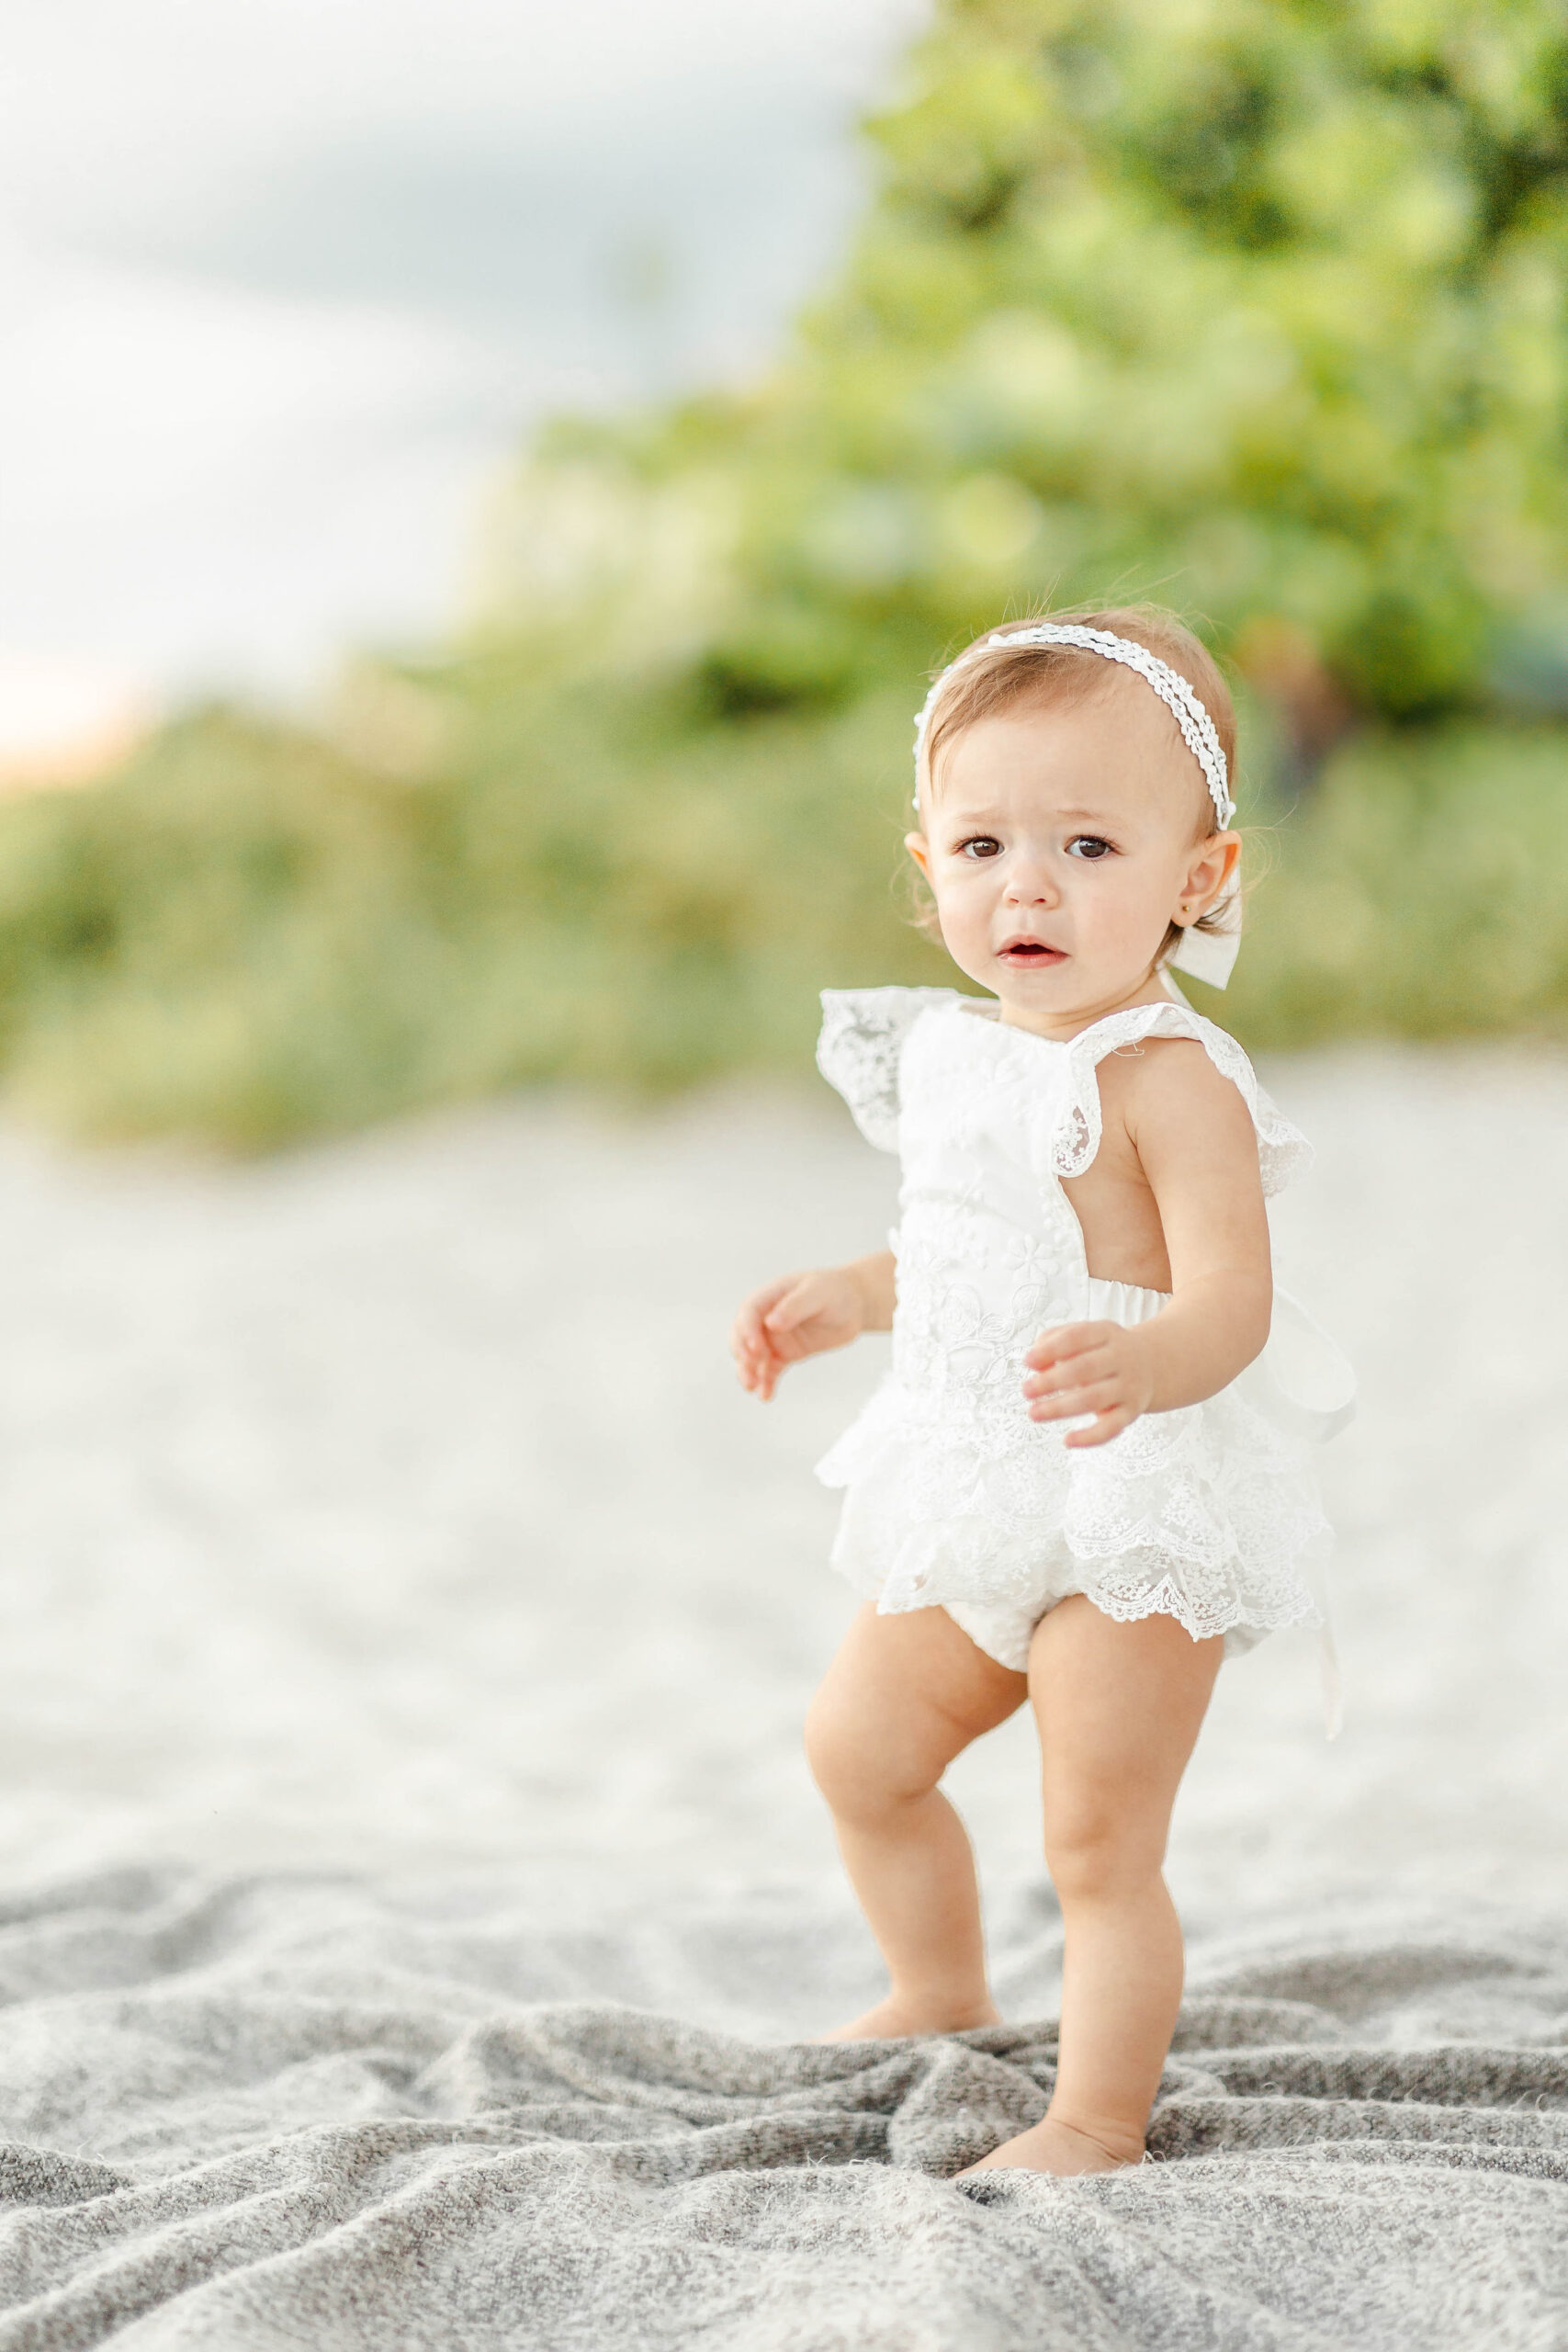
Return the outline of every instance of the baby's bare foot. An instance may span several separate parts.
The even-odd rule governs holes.
[[[1069,2177],[1120,2169],[1141,2161],[1143,2148],[1131,2143],[1121,2153],[1084,2132],[1048,2117],[1026,2132],[1009,2140],[986,2157],[955,2177],[960,2179],[989,2168],[1029,2168],[1057,2177]]]
[[[1001,2022],[998,2013],[989,2000],[969,2005],[920,2005],[891,1996],[844,2026],[820,2037],[823,2041],[848,2041],[867,2039],[889,2039],[940,2035]]]

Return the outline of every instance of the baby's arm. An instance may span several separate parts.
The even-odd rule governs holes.
[[[891,1329],[895,1301],[895,1261],[891,1251],[881,1251],[839,1267],[789,1275],[772,1282],[748,1298],[739,1312],[731,1333],[731,1347],[742,1387],[766,1400],[772,1396],[785,1366],[810,1354],[842,1346],[864,1331]]]
[[[1197,1046],[1169,1043],[1125,1058],[1118,1074],[1122,1121],[1157,1206],[1171,1271],[1172,1303],[1147,1323],[1130,1329],[1109,1323],[1079,1324],[1046,1333],[1026,1354],[1031,1418],[1051,1421],[1095,1414],[1093,1426],[1066,1436],[1070,1448],[1105,1443],[1143,1413],[1167,1411],[1202,1401],[1228,1385],[1261,1351],[1269,1335],[1273,1301],[1269,1241],[1253,1120],[1239,1091]]]

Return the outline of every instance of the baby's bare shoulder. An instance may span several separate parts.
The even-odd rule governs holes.
[[[1236,1083],[1219,1069],[1199,1039],[1188,1037],[1151,1038],[1108,1055],[1100,1066],[1100,1093],[1108,1126],[1114,1118],[1129,1135],[1144,1135],[1197,1120],[1212,1135],[1224,1135],[1233,1125],[1238,1137],[1252,1135],[1252,1117]]]

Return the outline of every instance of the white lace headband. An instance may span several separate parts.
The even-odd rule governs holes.
[[[1228,828],[1235,815],[1224,755],[1210,713],[1184,677],[1140,642],[1077,623],[1044,621],[1014,630],[998,631],[972,646],[937,677],[916,720],[915,752],[918,764],[934,703],[956,670],[994,648],[1057,645],[1095,653],[1137,672],[1172,711],[1184,740],[1204,774],[1221,831]]]
[[[1235,816],[1225,758],[1211,715],[1186,679],[1140,642],[1077,623],[1042,621],[1019,629],[997,631],[972,646],[936,678],[915,721],[916,793],[913,805],[919,809],[919,765],[933,708],[945,685],[958,669],[993,648],[1058,645],[1090,652],[1129,667],[1142,676],[1170,709],[1186,743],[1204,775],[1219,830],[1228,830]],[[1209,914],[1224,924],[1223,932],[1205,933],[1191,926],[1164,961],[1217,987],[1226,986],[1239,945],[1240,904],[1234,879]]]

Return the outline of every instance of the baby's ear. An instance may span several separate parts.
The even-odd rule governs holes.
[[[1191,896],[1203,901],[1201,911],[1210,907],[1223,895],[1235,877],[1241,853],[1241,836],[1229,831],[1212,834],[1203,844],[1190,870],[1188,888]]]
[[[929,882],[930,876],[930,850],[927,839],[921,831],[912,831],[905,836],[905,847]]]

